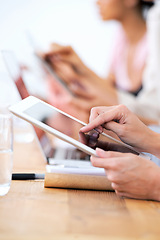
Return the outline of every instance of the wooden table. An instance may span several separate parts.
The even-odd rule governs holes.
[[[128,239],[160,239],[160,203],[152,201],[143,201],[118,198],[114,192],[59,189],[44,188],[44,184],[43,180],[36,180],[34,181],[12,181],[10,192],[5,196],[0,198],[0,239],[4,240],[13,239],[47,239],[78,239],[97,240],[105,239],[112,240],[119,239],[123,240]],[[14,172],[45,172],[45,163],[42,156],[36,141],[28,143],[14,143]]]

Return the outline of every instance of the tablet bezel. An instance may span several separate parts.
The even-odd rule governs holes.
[[[95,150],[72,138],[56,130],[51,127],[50,127],[44,123],[41,122],[23,112],[25,111],[29,108],[40,102],[47,105],[57,111],[80,123],[85,126],[87,124],[83,122],[56,108],[35,97],[31,96],[30,96],[28,97],[14,105],[9,107],[9,109],[12,113],[21,118],[31,123],[45,131],[50,133],[63,140],[71,144],[87,154],[97,156],[96,152]]]
[[[53,77],[53,79],[57,81],[61,86],[62,87],[70,94],[73,96],[74,96],[74,93],[73,93],[65,82],[66,81],[64,81],[58,76],[54,70],[47,61],[43,59],[40,55],[37,54],[39,53],[34,52],[34,54],[37,60],[45,70],[46,71]]]

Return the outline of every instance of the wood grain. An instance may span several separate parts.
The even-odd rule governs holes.
[[[5,240],[25,240],[32,239],[36,240],[61,239],[70,240],[74,239],[78,240],[85,239],[89,240],[94,239],[99,240],[103,239],[110,240],[143,239],[160,239],[160,202],[127,199],[119,198],[114,192],[106,191],[96,191],[68,189],[48,188],[44,188],[44,181],[12,181],[10,192],[5,196],[0,198],[0,239]],[[26,144],[15,143],[14,164],[14,171],[34,171],[41,172],[45,171],[45,163],[35,140],[33,142]]]

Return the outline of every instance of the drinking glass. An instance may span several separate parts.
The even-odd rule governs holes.
[[[11,181],[12,175],[13,155],[13,133],[12,116],[9,112],[7,108],[0,108],[0,196],[7,194],[10,188]]]

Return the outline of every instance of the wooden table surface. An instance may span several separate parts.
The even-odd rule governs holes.
[[[0,198],[0,239],[4,240],[13,239],[47,239],[88,239],[86,240],[95,239],[107,239],[111,240],[120,239],[160,239],[160,202],[146,201],[118,198],[114,192],[100,191],[72,190],[64,189],[44,188],[44,180],[36,180],[34,181],[12,181],[10,190],[7,195]],[[45,163],[42,156],[36,141],[35,140],[29,143],[19,143],[15,142],[14,147],[14,163],[13,172],[45,172]]]

